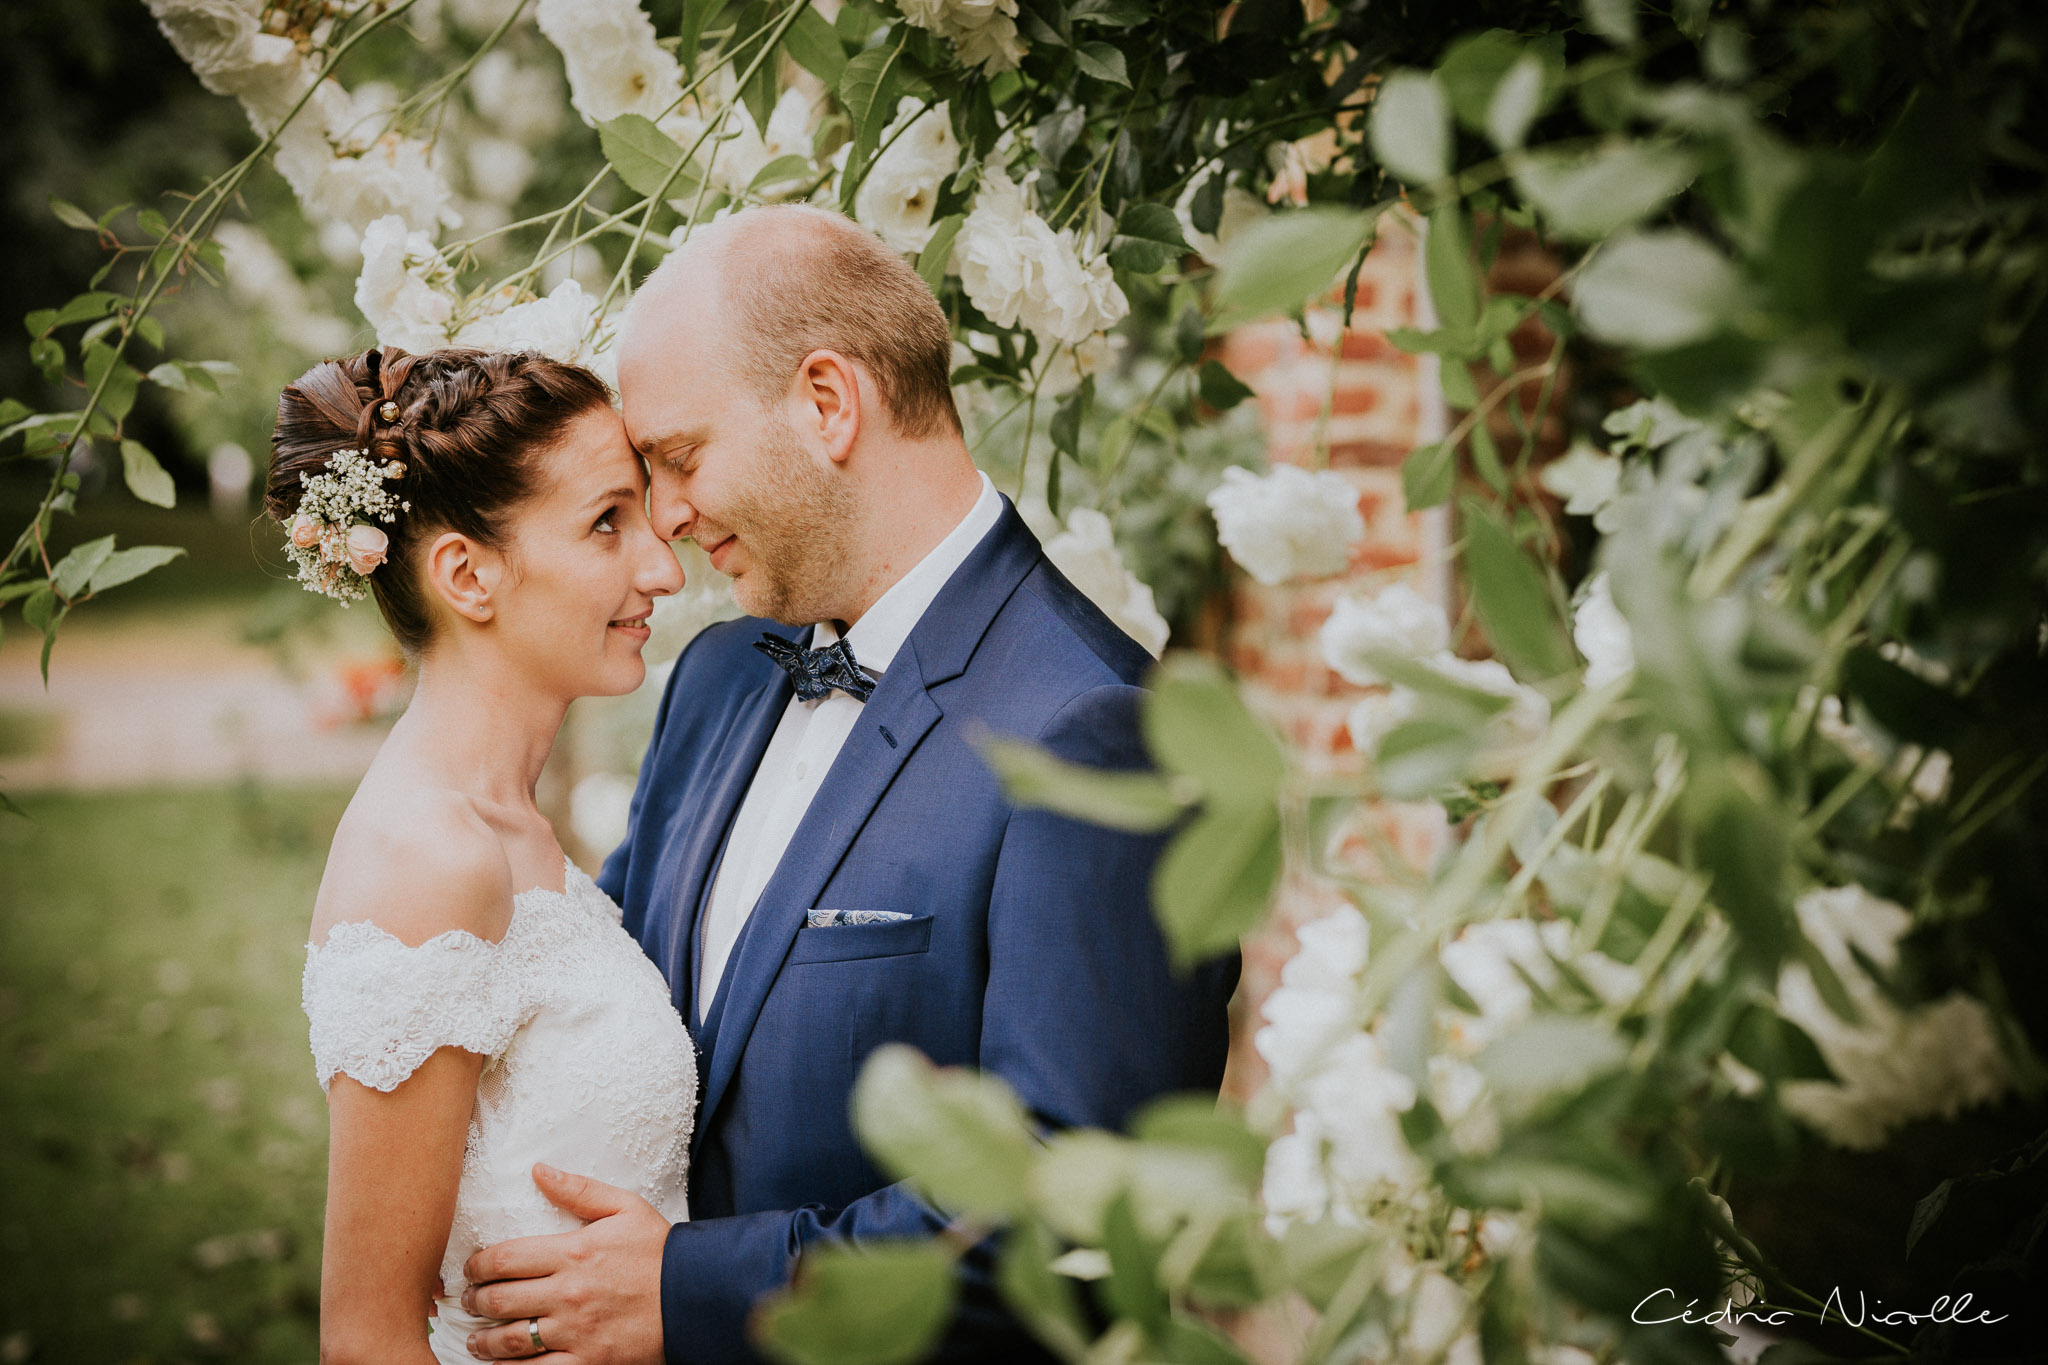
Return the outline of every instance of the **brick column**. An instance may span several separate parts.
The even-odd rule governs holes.
[[[1336,597],[1348,591],[1374,591],[1401,578],[1449,609],[1449,510],[1406,512],[1399,465],[1412,448],[1442,436],[1445,422],[1434,357],[1410,356],[1385,341],[1389,328],[1431,325],[1414,220],[1389,214],[1360,274],[1351,325],[1343,326],[1341,295],[1308,312],[1306,331],[1286,320],[1243,327],[1224,338],[1219,358],[1254,390],[1267,422],[1270,460],[1338,471],[1356,487],[1367,532],[1345,573],[1331,579],[1267,588],[1239,575],[1225,651],[1254,708],[1274,725],[1307,772],[1318,777],[1357,776],[1363,765],[1346,732],[1346,715],[1367,690],[1348,683],[1324,666],[1316,636]],[[1262,1004],[1296,945],[1294,928],[1344,903],[1338,890],[1290,857],[1275,914],[1267,927],[1245,943],[1245,974],[1236,1005],[1226,1094],[1242,1101],[1262,1085],[1267,1069],[1250,1044]],[[1437,805],[1380,803],[1365,808],[1342,828],[1330,832],[1325,854],[1363,880],[1385,880],[1398,873],[1383,861],[1394,857],[1416,870],[1426,867],[1446,838],[1444,816]]]

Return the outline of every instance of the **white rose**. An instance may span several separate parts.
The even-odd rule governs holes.
[[[1503,919],[1465,926],[1457,938],[1440,949],[1439,957],[1444,968],[1461,990],[1480,1008],[1483,1017],[1495,1032],[1525,1017],[1533,1010],[1535,1003],[1530,981],[1547,990],[1561,985],[1560,975],[1534,923],[1525,919]]]
[[[377,219],[395,213],[414,231],[431,232],[454,217],[449,208],[452,197],[448,184],[430,162],[430,150],[425,144],[393,133],[385,135],[360,156],[334,156],[304,198],[307,211],[313,216],[347,223],[360,231]]]
[[[478,113],[498,127],[504,135],[526,143],[539,142],[555,133],[560,125],[562,97],[559,81],[550,70],[537,66],[521,66],[510,52],[500,47],[483,54],[471,72],[467,87]]]
[[[541,0],[535,17],[544,35],[561,51],[570,85],[572,104],[593,127],[632,112],[654,120],[675,105],[682,96],[681,72],[675,58],[658,44],[652,21],[634,0]]]
[[[1078,345],[1119,322],[1128,313],[1128,302],[1115,282],[1105,254],[1082,261],[1071,230],[1056,232],[1030,208],[1027,193],[1036,173],[1019,185],[1012,183],[998,166],[986,169],[975,202],[956,239],[953,264],[972,303],[999,326],[1025,325],[1046,344]]]
[[[881,140],[886,149],[872,164],[855,197],[855,218],[880,236],[894,250],[905,253],[922,252],[933,234],[932,216],[940,186],[958,166],[960,148],[952,133],[945,103],[919,114],[920,102],[907,97],[900,101],[896,118]]]
[[[1345,680],[1363,686],[1385,681],[1372,664],[1373,655],[1415,660],[1449,649],[1451,625],[1442,609],[1419,594],[1407,582],[1396,582],[1370,598],[1346,595],[1338,599],[1318,636],[1324,661]]]
[[[1301,1088],[1302,1111],[1312,1115],[1331,1143],[1329,1166],[1332,1177],[1360,1193],[1384,1182],[1407,1186],[1421,1174],[1420,1163],[1401,1132],[1398,1115],[1412,1108],[1418,1093],[1412,1080],[1386,1065],[1383,1049],[1375,1036],[1359,1031],[1337,1044]]]
[[[990,74],[1017,68],[1026,49],[1018,37],[1015,20],[1018,13],[1017,0],[902,0],[899,6],[909,23],[949,39],[963,65],[981,67]]]
[[[1886,972],[1898,965],[1898,944],[1912,925],[1912,915],[1901,906],[1873,895],[1860,885],[1853,883],[1841,887],[1810,890],[1796,899],[1795,912],[1802,932],[1837,972],[1862,972],[1854,956],[1859,954]]]
[[[1330,1205],[1330,1191],[1323,1167],[1321,1139],[1309,1116],[1300,1116],[1295,1131],[1275,1139],[1267,1149],[1261,1196],[1268,1215],[1268,1225],[1277,1236],[1291,1220],[1316,1221],[1324,1216]]]
[[[793,87],[783,90],[772,110],[763,136],[765,148],[770,159],[794,155],[812,162],[815,158],[815,139],[818,109],[814,100],[800,89]],[[950,127],[946,134],[950,140]]]
[[[1352,545],[1365,535],[1365,525],[1358,508],[1358,491],[1342,475],[1329,471],[1313,472],[1282,463],[1262,476],[1235,466],[1224,471],[1221,484],[1208,495],[1207,503],[1216,517],[1220,543],[1253,578],[1269,587],[1296,577],[1321,577],[1341,572],[1350,562]]]
[[[1613,601],[1608,573],[1603,570],[1594,579],[1574,615],[1572,633],[1575,644],[1588,663],[1584,681],[1587,688],[1598,688],[1633,672],[1636,664],[1629,624]]]
[[[1284,1087],[1315,1066],[1340,1037],[1357,1028],[1353,990],[1284,985],[1271,992],[1261,1007],[1261,1016],[1268,1022],[1254,1033],[1254,1047],[1271,1068],[1275,1084]]]
[[[1044,552],[1060,572],[1122,630],[1157,659],[1171,634],[1168,624],[1156,609],[1153,591],[1129,570],[1114,542],[1109,518],[1095,509],[1077,508],[1067,518],[1065,530],[1044,543]]]
[[[1355,907],[1344,905],[1328,915],[1303,925],[1297,931],[1298,950],[1283,966],[1281,976],[1283,985],[1317,990],[1342,991],[1352,988],[1366,964],[1369,946],[1369,923]]]
[[[1511,777],[1524,757],[1544,737],[1550,721],[1550,704],[1543,695],[1516,681],[1507,668],[1497,660],[1468,660],[1445,653],[1425,662],[1434,672],[1460,685],[1508,699],[1508,705],[1487,720],[1480,732],[1481,750],[1473,768],[1476,776],[1496,778]]]
[[[1431,1102],[1447,1126],[1452,1146],[1466,1156],[1483,1156],[1498,1147],[1501,1137],[1500,1122],[1493,1106],[1482,1074],[1470,1063],[1443,1053],[1428,1058],[1426,1089]]]
[[[457,337],[459,344],[486,350],[506,352],[534,352],[568,364],[588,364],[597,345],[596,302],[574,278],[564,278],[547,296],[512,305],[476,318],[462,327]]]
[[[1463,1290],[1437,1267],[1427,1265],[1418,1272],[1410,1292],[1406,1326],[1403,1336],[1403,1360],[1419,1361],[1447,1360],[1455,1341],[1461,1336],[1468,1310],[1468,1300]]]
[[[1546,490],[1566,500],[1564,511],[1572,515],[1594,515],[1614,500],[1619,488],[1621,462],[1617,458],[1604,454],[1582,438],[1574,443],[1565,455],[1544,465],[1537,478]]]
[[[355,289],[356,306],[373,328],[380,344],[417,352],[448,345],[448,325],[454,314],[454,299],[435,284],[446,272],[430,239],[422,232],[409,232],[404,219],[393,213],[369,223],[362,237],[363,266]]]
[[[146,0],[161,31],[207,89],[217,94],[233,94],[235,89],[221,81],[222,75],[237,72],[248,63],[251,44],[261,31],[262,0]]]

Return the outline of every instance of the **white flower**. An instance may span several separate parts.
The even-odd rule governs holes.
[[[396,213],[414,231],[431,232],[454,217],[449,208],[452,194],[443,176],[431,165],[429,148],[423,143],[389,132],[359,156],[333,156],[301,198],[309,215],[344,222],[361,231],[377,219]]]
[[[1490,1036],[1529,1016],[1535,1004],[1531,981],[1549,991],[1560,984],[1560,977],[1534,923],[1525,919],[1500,919],[1466,926],[1455,940],[1444,945],[1438,955],[1447,974],[1479,1008]]]
[[[1546,490],[1567,500],[1564,509],[1570,515],[1593,515],[1607,507],[1618,494],[1621,471],[1621,460],[1603,453],[1582,438],[1573,444],[1565,455],[1544,465],[1537,478]]]
[[[1035,173],[1021,185],[1012,183],[998,166],[987,167],[975,202],[956,239],[953,265],[971,302],[1000,327],[1024,324],[1046,345],[1078,345],[1119,322],[1128,313],[1128,302],[1116,283],[1105,254],[1081,260],[1071,228],[1056,232],[1029,207],[1028,195]]]
[[[1065,529],[1044,544],[1044,552],[1063,575],[1121,629],[1157,659],[1163,650],[1171,630],[1156,608],[1152,589],[1130,572],[1114,542],[1109,518],[1095,509],[1077,508],[1067,517]]]
[[[1451,627],[1442,609],[1419,594],[1407,582],[1396,582],[1369,599],[1348,594],[1338,599],[1320,631],[1319,638],[1324,661],[1343,678],[1357,685],[1371,685],[1385,680],[1372,664],[1374,655],[1413,660],[1449,649]]]
[[[907,96],[899,101],[896,119],[881,136],[885,149],[871,165],[855,197],[855,218],[899,253],[922,252],[933,234],[933,211],[941,184],[958,167],[960,148],[952,133],[945,103],[919,114],[921,102]]]
[[[1463,1290],[1440,1269],[1432,1265],[1424,1267],[1417,1273],[1408,1295],[1408,1316],[1402,1339],[1402,1361],[1420,1362],[1441,1360],[1449,1365],[1460,1356],[1455,1346],[1462,1334],[1468,1312],[1468,1300]]]
[[[1261,1197],[1267,1212],[1268,1227],[1278,1236],[1291,1220],[1315,1221],[1321,1219],[1329,1209],[1331,1193],[1323,1165],[1322,1142],[1312,1119],[1305,1115],[1298,1117],[1295,1131],[1275,1139],[1267,1149]]]
[[[507,206],[517,200],[531,179],[535,169],[533,157],[521,144],[509,138],[482,136],[472,140],[463,151],[470,184],[477,197]]]
[[[1018,38],[1015,20],[1018,13],[1017,0],[899,0],[899,7],[909,23],[950,40],[964,66],[981,66],[989,75],[1017,68],[1026,49]]]
[[[1498,1147],[1501,1136],[1500,1121],[1489,1096],[1483,1075],[1468,1062],[1444,1053],[1428,1058],[1426,1090],[1431,1103],[1448,1128],[1452,1147],[1465,1156],[1484,1156]]]
[[[1318,1065],[1340,1037],[1357,1028],[1353,990],[1284,984],[1272,992],[1261,1007],[1261,1016],[1268,1022],[1254,1034],[1254,1046],[1271,1070],[1275,1084],[1285,1088]]]
[[[1201,186],[1197,181],[1183,191],[1174,208],[1184,238],[1196,254],[1212,262],[1219,260],[1224,249],[1245,229],[1268,215],[1270,211],[1263,201],[1233,182],[1223,191],[1221,207],[1214,234],[1204,233],[1195,226],[1193,218],[1193,201]]]
[[[542,32],[563,54],[573,105],[593,127],[632,112],[655,120],[681,100],[681,72],[675,58],[658,44],[652,21],[634,0],[541,0],[535,17]]]
[[[535,352],[562,362],[592,368],[609,384],[615,363],[611,327],[597,318],[597,301],[573,278],[564,278],[544,297],[522,302],[477,317],[463,325],[455,338],[459,344],[492,351]]]
[[[1497,660],[1468,660],[1446,653],[1424,662],[1432,671],[1461,686],[1508,699],[1508,705],[1488,719],[1480,730],[1480,753],[1474,765],[1474,775],[1492,778],[1511,777],[1525,756],[1546,734],[1550,718],[1550,704],[1542,694],[1516,681],[1507,668]]]
[[[1598,688],[1633,672],[1636,664],[1629,624],[1613,601],[1608,573],[1603,570],[1594,578],[1574,616],[1572,638],[1588,664],[1584,682],[1588,688]]]
[[[248,65],[252,46],[261,33],[262,0],[146,0],[161,31],[207,89],[217,94],[236,94],[231,77]]]
[[[763,137],[765,151],[771,160],[785,156],[798,156],[808,161],[813,161],[818,108],[812,98],[797,87],[783,90],[772,110]],[[950,127],[946,133],[950,141]]]
[[[1835,970],[1861,1018],[1854,1024],[1839,1017],[1825,1002],[1805,965],[1794,962],[1781,969],[1778,985],[1779,1011],[1813,1038],[1837,1081],[1788,1081],[1779,1087],[1784,1107],[1836,1145],[1856,1149],[1875,1149],[1895,1126],[1928,1116],[1950,1118],[1965,1108],[1991,1101],[2011,1086],[2011,1073],[1989,1013],[1979,1001],[1958,992],[1921,1006],[1902,1010],[1871,978],[1860,958],[1887,972],[1897,967],[1900,941],[1911,926],[1910,913],[1854,885],[1806,893],[1795,903],[1802,931]]]
[[[1381,744],[1392,731],[1416,717],[1420,709],[1421,695],[1406,687],[1397,687],[1385,692],[1368,695],[1355,704],[1347,715],[1347,730],[1356,751],[1369,756],[1376,755]]]
[[[1255,580],[1270,587],[1296,577],[1321,577],[1341,572],[1350,562],[1352,546],[1366,534],[1357,489],[1340,474],[1329,471],[1313,472],[1283,463],[1262,476],[1236,466],[1223,471],[1222,482],[1208,495],[1207,504],[1215,515],[1221,544]]]
[[[499,47],[484,54],[472,70],[468,82],[469,94],[479,114],[497,126],[504,135],[525,143],[538,142],[552,135],[560,125],[562,98],[559,81],[550,70],[537,66],[521,66],[511,52]]]
[[[1284,986],[1342,992],[1355,986],[1369,958],[1369,922],[1357,908],[1344,904],[1330,914],[1301,926],[1296,932],[1298,949],[1282,967],[1281,979]]]
[[[369,223],[362,238],[363,265],[355,288],[355,305],[375,331],[379,344],[417,352],[448,345],[448,329],[455,312],[455,301],[443,286],[453,278],[425,232],[409,231],[404,219],[393,213]]]
[[[1328,1168],[1333,1181],[1362,1196],[1384,1185],[1408,1186],[1422,1174],[1422,1166],[1401,1131],[1399,1115],[1412,1108],[1418,1093],[1412,1080],[1388,1066],[1378,1038],[1361,1031],[1346,1038],[1331,1049],[1322,1066],[1299,1087],[1302,1110],[1329,1139]]]

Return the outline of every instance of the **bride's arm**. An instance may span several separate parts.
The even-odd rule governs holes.
[[[322,1270],[320,1352],[322,1365],[433,1365],[426,1326],[454,1216],[469,1125],[485,1055],[501,1047],[518,1021],[508,1010],[492,947],[509,926],[512,886],[504,852],[493,833],[460,801],[429,793],[387,803],[337,836],[315,916],[314,943],[325,944],[308,970],[306,991],[316,1062],[329,1081],[330,1159]]]
[[[357,1362],[432,1365],[425,1329],[454,1215],[467,1131],[483,1057],[458,1048],[442,1047],[391,1093],[384,1093],[338,1074],[329,1089],[330,1133],[329,1179],[321,1283],[320,1356],[323,1365],[353,1365]]]

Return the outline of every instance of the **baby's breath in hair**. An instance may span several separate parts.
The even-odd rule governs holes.
[[[307,588],[347,604],[367,595],[366,578],[385,558],[389,538],[371,522],[391,523],[412,505],[383,487],[383,481],[403,475],[405,466],[395,461],[382,465],[372,462],[362,450],[350,448],[336,451],[328,460],[326,473],[301,473],[302,495],[288,531],[286,551],[297,567],[297,580]]]

